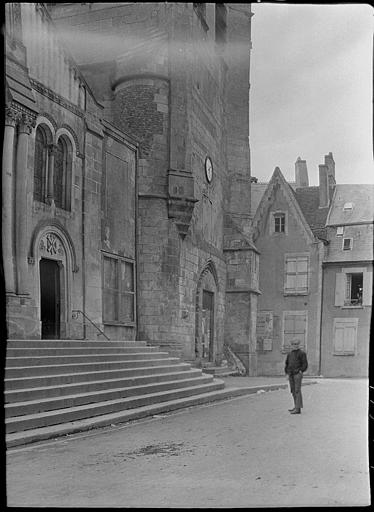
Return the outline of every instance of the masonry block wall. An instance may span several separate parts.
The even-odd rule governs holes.
[[[137,179],[137,315],[138,337],[163,347],[190,360],[199,359],[202,343],[202,300],[204,290],[214,296],[212,315],[215,321],[213,360],[219,362],[222,358],[225,333],[226,271],[223,224],[226,211],[238,214],[238,225],[248,228],[247,213],[250,209],[249,182],[248,118],[249,28],[248,6],[243,4],[247,14],[231,13],[226,17],[234,25],[239,24],[238,37],[242,42],[239,61],[235,61],[235,43],[226,56],[223,41],[218,38],[217,12],[226,8],[207,3],[204,15],[191,3],[176,3],[71,4],[65,9],[57,4],[52,11],[60,27],[74,38],[85,35],[86,40],[96,41],[97,54],[88,44],[76,48],[76,57],[104,109],[104,115],[120,130],[136,138],[138,142]],[[213,177],[211,183],[207,180],[204,167],[207,156],[213,163]],[[227,146],[232,144],[230,170],[239,179],[228,177]],[[227,75],[232,72],[231,89],[227,94]],[[234,40],[237,27],[230,27],[230,43]],[[226,121],[230,117],[230,140],[228,144]],[[239,204],[247,200],[244,210]]]
[[[11,65],[21,78],[30,84],[35,102],[36,114],[32,128],[28,136],[26,170],[26,202],[23,207],[19,202],[11,205],[14,210],[25,208],[25,237],[23,244],[27,266],[27,274],[25,278],[26,295],[11,294],[8,298],[8,337],[25,338],[41,338],[40,261],[44,258],[54,261],[59,265],[60,285],[60,335],[64,338],[80,338],[83,334],[82,319],[72,319],[72,309],[82,309],[83,284],[82,207],[82,187],[84,144],[84,122],[82,81],[74,69],[66,53],[59,45],[54,29],[50,24],[45,8],[40,4],[21,4],[19,22],[23,27],[18,35],[22,40],[25,62],[21,61],[17,71],[18,53]],[[37,128],[43,128],[49,145],[56,145],[60,137],[64,137],[71,146],[72,179],[66,192],[70,205],[69,209],[58,208],[54,202],[36,200],[34,195],[35,151],[35,138]],[[19,179],[14,166],[12,180],[12,198]],[[26,80],[25,68],[26,62],[28,73]],[[26,108],[20,103],[17,108]],[[16,131],[16,145],[19,135]],[[14,224],[13,231],[18,228]],[[50,245],[46,245],[47,239]]]

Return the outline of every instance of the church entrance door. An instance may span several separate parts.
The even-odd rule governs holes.
[[[41,305],[42,339],[60,339],[60,308],[61,304],[60,281],[60,266],[58,261],[42,258],[40,261],[40,291]]]
[[[202,313],[201,318],[202,326],[201,324],[202,346],[202,359],[206,361],[213,361],[213,355],[214,347],[213,343],[214,337],[214,294],[206,290],[203,290],[203,294]]]

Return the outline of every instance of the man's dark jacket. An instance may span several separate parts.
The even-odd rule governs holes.
[[[289,375],[294,375],[301,371],[305,372],[308,367],[307,357],[305,353],[300,349],[296,349],[298,350],[293,350],[287,355],[285,365],[285,373]]]

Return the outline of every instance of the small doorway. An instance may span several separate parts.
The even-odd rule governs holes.
[[[213,361],[214,333],[214,293],[203,289],[203,301],[202,305],[201,326],[202,354],[202,359],[206,361]]]
[[[60,288],[60,264],[56,261],[42,258],[40,261],[40,290],[41,304],[42,339],[60,339],[60,307],[61,303]]]

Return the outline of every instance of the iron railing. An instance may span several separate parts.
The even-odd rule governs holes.
[[[97,324],[96,324],[81,310],[72,310],[72,318],[77,320],[79,313],[93,325],[99,332],[100,333],[96,335],[98,336],[103,335],[106,339],[110,341],[110,338],[99,328]]]

